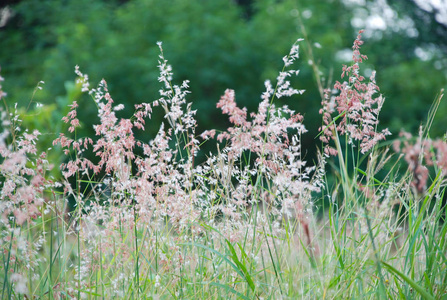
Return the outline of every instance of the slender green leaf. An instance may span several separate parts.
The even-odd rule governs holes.
[[[228,292],[235,293],[233,294],[237,295],[239,298],[248,300],[252,299],[248,297],[235,290],[229,286],[218,283],[213,282],[213,283],[209,284],[211,285],[219,287],[227,291]]]
[[[254,292],[255,288],[254,282],[253,281],[244,264],[242,264],[239,260],[237,256],[237,254],[234,248],[228,240],[226,240],[228,247],[229,247],[232,254],[232,256],[231,256],[236,265],[242,270],[245,279],[249,285],[252,291]]]
[[[432,295],[421,286],[417,284],[417,283],[407,276],[392,266],[383,261],[381,263],[390,271],[396,275],[397,275],[413,287],[416,291],[420,293],[424,300],[425,299],[435,299]]]

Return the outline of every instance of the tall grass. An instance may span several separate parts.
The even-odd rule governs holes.
[[[284,68],[278,75],[276,85],[266,80],[258,111],[250,113],[237,106],[234,91],[227,89],[217,104],[232,125],[224,131],[208,130],[202,133],[196,133],[195,112],[187,101],[188,81],[174,85],[172,70],[164,56],[161,42],[159,62],[161,90],[159,100],[135,105],[135,113],[129,118],[117,118],[116,112],[123,109],[123,105],[114,103],[104,80],[95,88],[91,88],[88,77],[76,67],[78,82],[83,91],[90,94],[98,109],[98,121],[94,137],[79,137],[78,102],[71,103],[69,114],[63,119],[69,129],[54,140],[54,148],[65,155],[65,163],[60,166],[60,179],[49,178],[51,163],[37,146],[40,133],[23,131],[19,115],[8,111],[7,104],[2,111],[3,132],[0,138],[1,172],[0,233],[2,298],[31,299],[189,299],[193,298],[208,299],[329,299],[338,298],[369,299],[385,298],[398,299],[445,299],[447,291],[445,177],[447,170],[447,144],[445,139],[430,140],[429,129],[443,93],[437,97],[427,123],[416,138],[404,132],[392,143],[385,140],[389,133],[387,129],[379,130],[379,114],[383,101],[373,75],[368,81],[361,75],[360,66],[366,57],[360,53],[361,37],[360,33],[353,45],[353,64],[342,68],[347,81],[334,84],[337,92],[325,91],[322,101],[321,151],[315,164],[304,162],[302,155],[301,135],[306,133],[302,116],[286,106],[277,107],[274,99],[304,93],[290,86],[289,77],[298,75],[298,71],[290,69],[299,57],[300,39],[284,59]],[[156,136],[149,140],[137,140],[135,132],[151,125],[152,113],[164,113],[165,119]],[[215,142],[217,151],[208,154],[205,162],[197,164],[195,160],[203,144]],[[75,200],[75,206],[70,208],[69,199]]]

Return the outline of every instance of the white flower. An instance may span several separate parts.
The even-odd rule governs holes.
[[[153,286],[158,287],[160,286],[160,276],[157,274],[155,278],[155,285]]]

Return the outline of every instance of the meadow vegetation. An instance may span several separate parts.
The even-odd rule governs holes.
[[[90,95],[97,108],[97,123],[94,127],[95,136],[78,136],[83,103],[72,102],[63,121],[65,128],[53,142],[53,149],[39,149],[39,138],[46,134],[22,128],[18,109],[8,107],[0,86],[0,97],[4,102],[0,143],[1,200],[0,205],[0,279],[2,299],[229,299],[387,299],[447,299],[446,203],[447,139],[431,139],[430,126],[443,95],[441,91],[435,100],[426,123],[414,137],[408,132],[392,133],[380,127],[379,116],[384,100],[375,81],[375,72],[367,79],[362,74],[362,63],[367,57],[361,53],[361,31],[353,45],[352,65],[342,67],[341,81],[322,91],[321,107],[320,150],[306,149],[300,138],[306,134],[305,117],[287,107],[274,105],[276,99],[306,93],[291,86],[290,78],[300,75],[293,67],[299,60],[300,45],[307,42],[299,39],[283,59],[285,65],[273,83],[267,79],[257,111],[251,112],[237,106],[235,92],[228,88],[216,104],[227,117],[230,125],[223,131],[212,129],[197,133],[196,114],[207,113],[193,110],[188,99],[188,81],[177,84],[160,42],[159,69],[160,95],[153,102],[136,104],[130,118],[118,117],[124,106],[114,102],[104,79],[93,88],[86,73],[76,66],[77,86]],[[159,130],[154,138],[145,141],[135,135],[149,127]],[[204,144],[215,144],[202,163],[195,160]],[[46,157],[53,151],[60,151],[62,165],[56,165]],[[318,161],[306,161],[306,151],[318,151]],[[164,114],[162,124],[152,124],[151,115]]]

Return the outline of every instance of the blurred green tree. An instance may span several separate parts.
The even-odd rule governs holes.
[[[9,94],[8,103],[18,102],[27,107],[37,81],[45,80],[44,90],[36,94],[34,101],[47,104],[56,103],[56,97],[67,98],[66,82],[75,82],[74,66],[79,65],[82,71],[90,76],[92,83],[97,83],[102,77],[107,80],[111,94],[116,102],[125,104],[127,108],[121,115],[129,115],[133,110],[133,104],[157,99],[159,90],[157,62],[158,58],[157,41],[163,41],[166,56],[174,69],[174,81],[178,83],[185,79],[189,79],[192,93],[189,97],[198,111],[199,126],[198,133],[208,128],[222,128],[227,125],[225,118],[214,106],[226,88],[235,89],[238,104],[252,110],[256,109],[266,79],[275,79],[282,66],[282,59],[297,38],[305,37],[306,41],[302,43],[301,59],[296,67],[302,71],[294,81],[296,88],[305,89],[307,93],[288,99],[279,99],[278,104],[286,104],[305,115],[305,123],[310,132],[303,137],[307,150],[313,152],[318,128],[321,123],[318,111],[321,100],[316,78],[322,81],[322,87],[329,87],[340,78],[341,63],[349,63],[349,50],[360,24],[368,27],[367,20],[377,14],[377,9],[383,1],[368,1],[361,5],[357,1],[341,0],[314,1],[310,0],[275,0],[237,1],[223,0],[205,1],[171,0],[92,1],[86,0],[23,0],[11,6],[12,16],[0,30],[0,63],[5,81],[3,87]],[[402,126],[413,131],[425,117],[429,107],[439,89],[446,86],[445,53],[435,35],[426,40],[424,25],[418,18],[421,8],[414,5],[408,8],[403,1],[396,1],[394,20],[414,20],[412,27],[419,33],[418,38],[413,38],[414,32],[404,27],[368,28],[363,52],[369,56],[365,71],[377,70],[377,80],[386,98],[381,125],[397,133]],[[82,99],[84,134],[93,135],[92,123],[97,122],[94,103],[84,95]],[[148,125],[148,131],[140,138],[148,139],[159,127]],[[154,114],[156,124],[163,120],[161,114]],[[438,126],[438,135],[445,127]],[[444,104],[442,111],[447,112]]]

